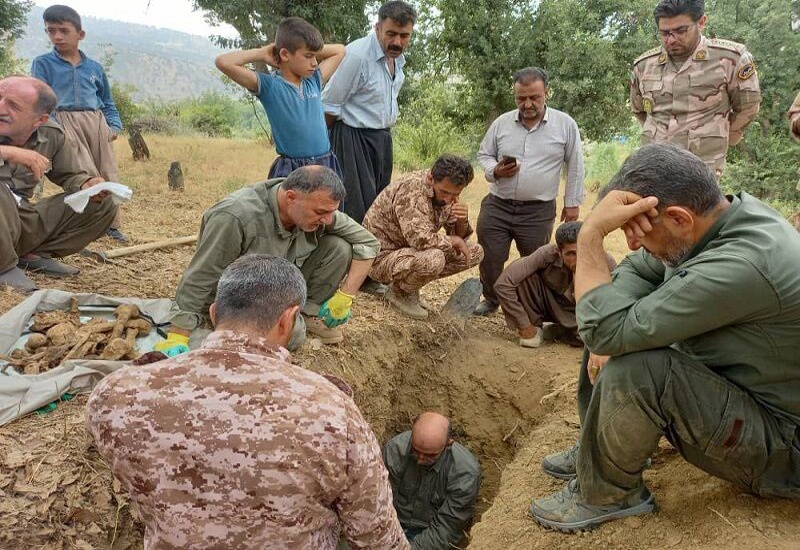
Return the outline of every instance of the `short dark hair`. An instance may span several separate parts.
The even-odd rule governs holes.
[[[331,198],[336,201],[343,201],[346,195],[346,191],[343,183],[339,176],[332,170],[327,167],[319,165],[311,165],[298,168],[289,174],[289,176],[282,182],[281,187],[285,190],[295,190],[307,194],[323,189],[329,191]]]
[[[583,223],[580,221],[572,221],[561,224],[557,229],[555,233],[555,238],[557,246],[561,249],[567,244],[573,244],[577,242],[578,236]]]
[[[691,20],[694,22],[698,21],[704,14],[704,0],[660,0],[655,8],[653,14],[657,24],[661,17],[665,17],[670,18],[686,14],[690,16]]]
[[[655,143],[643,146],[629,156],[615,176],[601,191],[599,195],[601,199],[611,191],[616,190],[631,192],[643,197],[653,196],[658,198],[658,211],[670,206],[682,206],[690,208],[695,214],[702,215],[717,207],[724,198],[724,194],[718,184],[714,173],[702,160],[692,153],[668,143]]]
[[[474,179],[474,171],[472,166],[467,159],[451,154],[442,154],[434,163],[431,169],[431,173],[434,181],[438,182],[448,177],[449,181],[458,187],[465,187]]]
[[[530,66],[516,71],[513,76],[513,83],[528,84],[538,81],[542,81],[545,88],[548,88],[548,76],[545,70],[538,67]]]
[[[282,19],[277,28],[274,42],[275,46],[276,54],[285,48],[290,53],[294,53],[300,48],[305,46],[309,50],[313,52],[317,52],[323,48],[324,44],[323,38],[319,30],[315,26],[301,18],[297,17],[290,17]]]
[[[400,25],[404,26],[410,23],[415,25],[417,17],[417,12],[411,5],[401,0],[392,0],[383,4],[380,8],[378,14],[378,18],[379,22],[387,19],[391,19]]]
[[[45,23],[70,23],[74,25],[77,31],[81,31],[82,29],[81,17],[75,9],[65,5],[53,5],[44,10],[43,15],[43,19]]]
[[[229,265],[222,273],[217,286],[216,299],[216,325],[229,324],[254,327],[266,331],[272,328],[286,309],[296,306],[302,307],[306,299],[306,283],[300,270],[292,263],[283,258],[265,254],[251,254],[240,257]]]

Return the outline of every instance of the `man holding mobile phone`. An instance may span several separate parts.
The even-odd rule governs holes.
[[[514,76],[514,91],[517,108],[502,115],[493,122],[481,143],[478,158],[491,189],[482,202],[477,224],[477,237],[485,252],[480,268],[484,299],[475,310],[475,315],[488,315],[497,310],[499,303],[494,290],[494,285],[508,259],[511,241],[515,242],[521,256],[526,256],[549,242],[556,216],[556,198],[558,194],[562,170],[566,172],[566,186],[560,219],[565,222],[577,220],[585,191],[583,186],[584,168],[580,133],[576,122],[567,114],[547,106],[548,78],[545,71],[534,66],[518,70]]]

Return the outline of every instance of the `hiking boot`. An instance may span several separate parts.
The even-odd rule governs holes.
[[[577,454],[579,447],[577,444],[568,450],[548,455],[543,459],[541,465],[544,472],[553,477],[564,480],[570,480],[576,477]]]
[[[537,332],[533,337],[529,338],[524,338],[520,337],[519,343],[521,347],[532,348],[536,348],[540,347],[543,341],[543,330],[541,327],[537,327]]]
[[[547,474],[558,479],[567,480],[574,479],[577,475],[576,467],[577,463],[577,454],[580,446],[576,444],[568,450],[548,455],[542,460],[541,466],[543,471]],[[643,469],[649,469],[652,465],[652,460],[648,457],[643,465]]]
[[[327,327],[319,317],[313,316],[304,316],[307,332],[310,333],[320,340],[324,344],[333,344],[342,342],[344,338],[342,332],[336,327]]]
[[[79,269],[61,262],[53,258],[41,258],[33,259],[19,258],[18,263],[18,267],[26,270],[44,274],[53,277],[59,278],[73,276],[80,273]]]
[[[116,228],[108,228],[105,233],[105,235],[121,243],[128,243],[130,242],[126,235],[122,233],[120,229]]]
[[[37,290],[38,288],[35,282],[28,278],[22,270],[17,267],[14,267],[0,274],[0,286],[7,285],[13,288],[20,293],[27,294],[31,293]]]
[[[401,313],[412,318],[423,320],[428,318],[428,311],[420,306],[419,299],[419,291],[409,293],[402,291],[392,284],[384,297]]]
[[[655,510],[655,501],[649,491],[643,483],[639,488],[630,492],[622,502],[598,506],[585,503],[582,499],[577,480],[573,479],[560,491],[547,497],[533,501],[530,508],[530,513],[534,520],[544,527],[570,533],[589,530],[605,522],[616,519],[648,513]]]
[[[482,300],[473,311],[473,315],[480,316],[487,316],[493,314],[498,309],[499,305],[495,303],[488,300]]]
[[[381,297],[385,296],[388,290],[388,286],[372,279],[368,277],[364,282],[359,289],[359,291],[376,296]]]

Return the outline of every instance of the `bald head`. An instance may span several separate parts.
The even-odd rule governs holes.
[[[29,137],[43,124],[47,122],[49,115],[56,106],[56,96],[48,85],[38,79],[22,76],[11,76],[0,80],[0,136],[10,139],[10,145],[23,146]]]
[[[54,92],[50,86],[44,82],[36,78],[20,75],[15,75],[0,80],[0,84],[7,83],[8,86],[18,89],[26,97],[34,99],[30,106],[36,115],[49,115],[55,108],[57,104],[57,98]]]
[[[443,451],[452,443],[450,431],[450,422],[448,418],[436,412],[424,412],[417,417],[412,425],[411,446],[419,464],[424,466],[431,465],[436,462]]]

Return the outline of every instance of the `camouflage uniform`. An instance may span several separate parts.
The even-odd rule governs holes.
[[[289,353],[263,339],[221,330],[208,336],[202,349],[149,365],[118,370],[100,382],[89,398],[86,423],[99,451],[137,503],[145,526],[145,549],[336,549],[340,531],[352,548],[401,549],[409,548],[392,505],[392,493],[376,438],[351,398],[319,375],[289,363]]]
[[[758,113],[761,100],[759,83],[753,58],[743,45],[725,40],[711,39],[701,36],[698,46],[680,68],[676,70],[664,48],[654,48],[635,60],[631,80],[630,101],[632,111],[642,125],[641,143],[670,142],[690,151],[705,161],[720,178],[728,147],[739,142],[745,129]]]
[[[792,126],[796,121],[800,120],[800,94],[799,92],[788,112],[789,121],[790,127],[790,132],[794,138],[800,140],[800,132],[795,132],[792,130]]]
[[[364,218],[363,226],[379,239],[381,247],[369,275],[376,281],[395,284],[403,292],[414,292],[429,282],[455,274],[478,265],[483,257],[483,248],[478,244],[469,244],[471,257],[469,262],[455,251],[447,235],[455,235],[456,219],[451,213],[452,205],[435,206],[432,201],[434,195],[432,187],[426,183],[428,171],[419,171],[410,174],[388,186],[376,199]],[[472,234],[473,229],[469,226],[465,238]],[[439,232],[444,226],[446,235]]]

